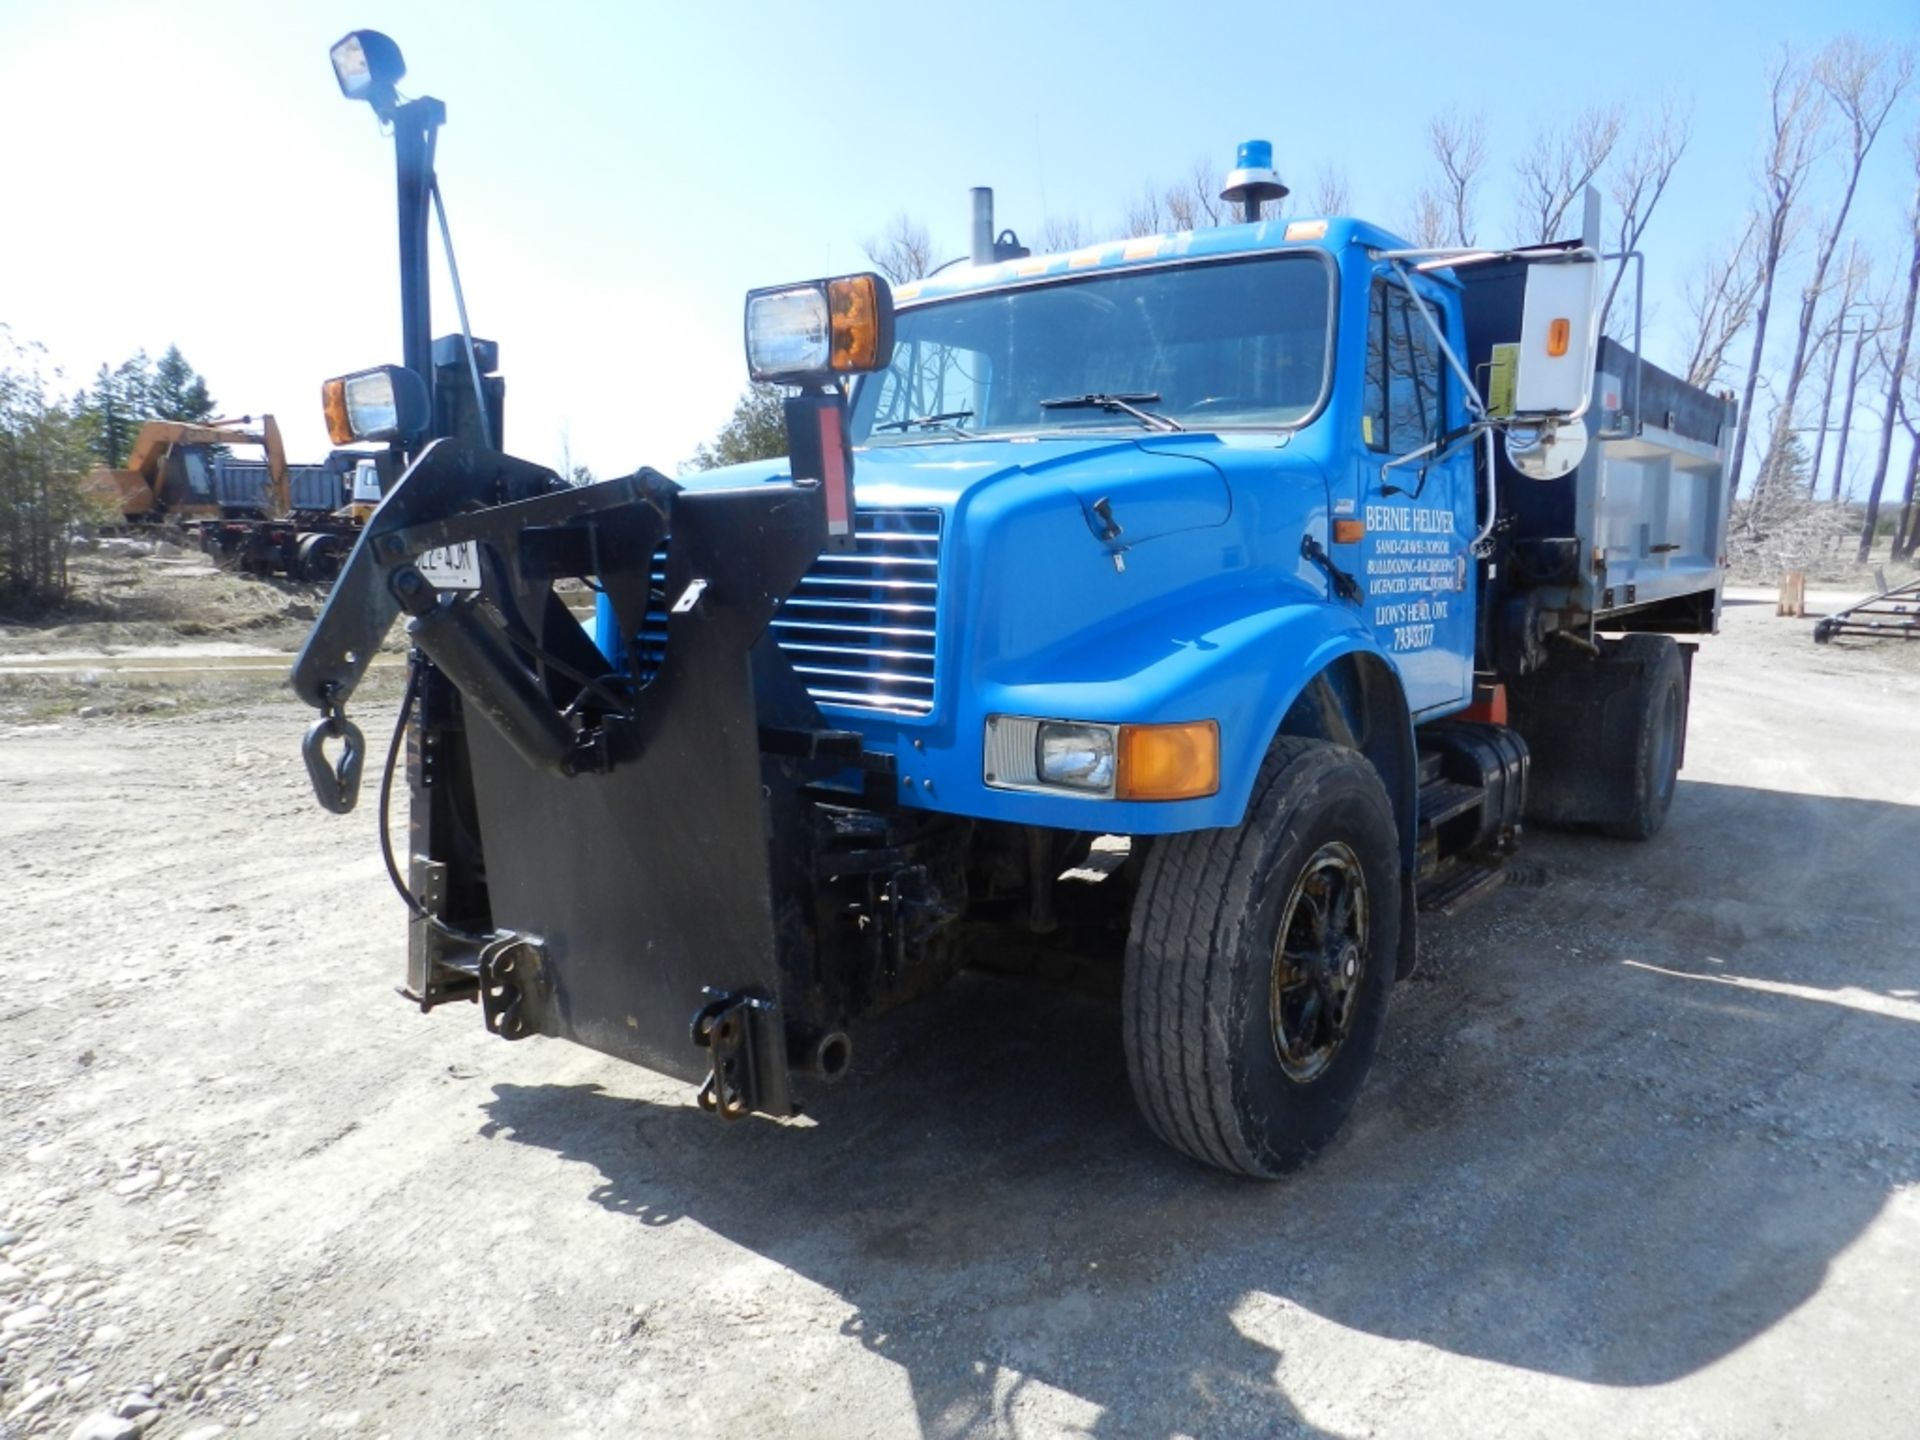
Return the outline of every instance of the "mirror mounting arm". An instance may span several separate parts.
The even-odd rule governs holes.
[[[1435,338],[1450,368],[1459,380],[1470,408],[1477,420],[1486,420],[1488,416],[1487,408],[1470,374],[1449,342],[1444,329],[1438,322],[1414,284],[1412,274],[1402,260],[1393,259],[1393,267],[1423,320]]]

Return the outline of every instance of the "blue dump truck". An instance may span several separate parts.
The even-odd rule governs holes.
[[[362,534],[294,670],[294,688],[320,711],[304,749],[322,803],[352,806],[366,749],[346,702],[384,632],[403,615],[415,649],[379,800],[389,873],[412,913],[406,992],[423,1008],[475,1000],[496,1035],[563,1037],[687,1080],[719,1117],[794,1114],[807,1084],[846,1072],[863,1020],[975,965],[1047,949],[1121,971],[1120,1031],[1141,1112],[1164,1141],[1205,1163],[1256,1177],[1281,1175],[1332,1138],[1359,1094],[1424,910],[1457,906],[1497,881],[1528,820],[1647,840],[1667,816],[1684,750],[1692,649],[1674,639],[1717,627],[1732,408],[1599,335],[1599,206],[1566,243],[1468,252],[1422,250],[1354,218],[1263,219],[1040,256],[985,238],[970,263],[894,289],[870,274],[751,292],[744,321],[751,372],[786,387],[790,456],[674,479],[651,469],[579,488],[501,448],[503,391],[490,341],[427,339],[424,272],[438,100],[399,101],[393,42],[356,31],[333,50],[340,86],[392,125],[399,151],[406,361],[326,383],[335,441],[386,441],[407,465]],[[1244,146],[1226,192],[1252,216],[1284,191],[1261,144]],[[386,816],[402,750],[411,818],[397,855]],[[564,579],[599,591],[592,633],[553,594]]]

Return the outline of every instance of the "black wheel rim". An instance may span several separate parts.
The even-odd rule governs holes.
[[[1279,1064],[1289,1079],[1301,1084],[1316,1080],[1333,1062],[1350,1033],[1367,974],[1370,927],[1368,897],[1364,872],[1354,850],[1342,841],[1328,841],[1313,854],[1299,872],[1282,912],[1273,958],[1270,1003],[1272,1038]]]
[[[1668,804],[1675,784],[1677,745],[1680,726],[1680,692],[1678,686],[1668,686],[1656,709],[1652,759],[1653,765],[1652,784],[1655,803],[1662,808]]]

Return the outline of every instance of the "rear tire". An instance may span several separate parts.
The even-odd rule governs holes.
[[[1529,821],[1551,826],[1590,827],[1617,838],[1646,841],[1662,828],[1673,801],[1687,713],[1685,669],[1677,642],[1664,634],[1632,634],[1602,643],[1598,657],[1558,652],[1540,670],[1508,680],[1511,723],[1527,743],[1530,759],[1526,814]]]
[[[1638,725],[1629,769],[1618,777],[1622,816],[1601,823],[1601,832],[1617,838],[1639,841],[1649,840],[1664,826],[1675,792],[1686,709],[1684,670],[1677,644],[1669,635],[1631,634],[1620,639],[1614,653],[1622,660],[1641,667],[1629,711]]]
[[[1360,753],[1323,742],[1283,736],[1264,762],[1241,826],[1163,837],[1153,846],[1133,908],[1123,987],[1124,1042],[1135,1096],[1150,1127],[1168,1144],[1207,1164],[1244,1175],[1271,1179],[1299,1166],[1331,1140],[1352,1108],[1374,1055],[1395,972],[1401,927],[1400,850],[1392,808],[1377,774]]]

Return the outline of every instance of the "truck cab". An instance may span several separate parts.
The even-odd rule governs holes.
[[[1411,720],[1437,719],[1472,703],[1475,600],[1470,553],[1481,523],[1471,444],[1383,473],[1383,465],[1465,431],[1471,417],[1429,330],[1372,252],[1399,242],[1358,221],[1259,224],[1141,239],[990,266],[900,287],[892,363],[855,386],[850,411],[864,529],[857,554],[823,557],[772,625],[823,708],[901,758],[900,804],[1000,821],[1146,835],[1233,824],[1243,813],[1263,752],[1302,685],[1344,655],[1376,659]],[[1117,774],[1117,754],[1053,773],[1008,750],[1032,726],[1176,725],[1203,720],[1218,728],[1219,754],[1179,797],[1131,798]],[[1431,312],[1464,352],[1456,285],[1418,277]],[[782,461],[719,470],[684,483],[725,487],[784,477]],[[656,612],[641,642],[657,658],[665,635]],[[621,644],[603,605],[602,644]]]

